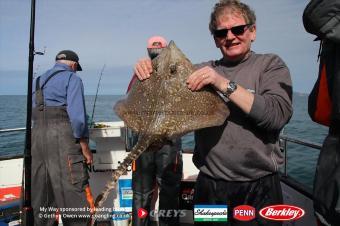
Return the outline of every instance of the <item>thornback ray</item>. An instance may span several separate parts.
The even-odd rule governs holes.
[[[125,122],[126,126],[139,134],[139,138],[137,143],[125,159],[113,173],[112,177],[101,194],[96,199],[95,206],[100,207],[106,199],[110,190],[114,188],[120,176],[126,173],[128,166],[142,154],[151,145],[155,143],[162,144],[164,141],[179,137],[189,132],[203,128],[222,125],[229,115],[229,109],[224,101],[211,86],[207,86],[199,91],[192,92],[187,86],[186,82],[189,76],[195,70],[192,64],[172,40],[167,47],[152,61],[153,71],[149,79],[142,81],[137,80],[125,98],[117,102],[114,109],[118,116]]]

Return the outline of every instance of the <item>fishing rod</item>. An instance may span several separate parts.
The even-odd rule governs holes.
[[[21,221],[22,225],[26,226],[30,226],[34,224],[33,215],[33,209],[31,205],[31,166],[32,162],[31,151],[31,127],[32,105],[32,91],[33,73],[34,51],[34,43],[35,21],[35,7],[36,3],[35,0],[31,0],[31,14],[30,29],[29,52],[28,75],[27,103],[26,123],[25,146],[24,154],[23,173],[23,193],[22,191],[23,199],[22,206]]]
[[[102,79],[103,72],[105,68],[106,64],[104,64],[101,71],[99,78],[98,85],[97,83],[97,87],[94,103],[92,113],[90,124],[90,128],[92,128],[94,126],[94,122],[93,121],[95,109],[97,97],[100,85],[101,77]]]

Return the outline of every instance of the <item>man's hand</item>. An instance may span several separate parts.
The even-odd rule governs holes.
[[[213,85],[217,90],[224,92],[226,91],[227,87],[228,80],[219,74],[212,68],[208,66],[206,66],[192,73],[187,80],[187,83],[188,87],[191,91],[195,91],[199,90],[205,86],[209,84]]]
[[[138,78],[140,80],[144,80],[149,78],[150,77],[153,70],[152,65],[152,61],[150,59],[146,58],[141,58],[136,64],[134,68],[134,72]]]
[[[212,68],[208,66],[206,66],[192,73],[187,80],[188,88],[192,91],[196,91],[209,84],[210,84],[223,93],[227,92],[227,86],[230,81],[226,78],[221,75]],[[239,84],[237,90],[230,95],[228,99],[238,106],[242,110],[247,114],[250,112],[254,101],[254,94],[253,94],[241,86]]]
[[[86,163],[90,165],[93,163],[93,155],[88,145],[88,140],[83,138],[80,139],[80,144],[82,149],[82,153],[86,160]]]

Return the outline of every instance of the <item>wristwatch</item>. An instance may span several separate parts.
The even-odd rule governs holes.
[[[237,88],[237,83],[233,81],[230,81],[227,86],[227,90],[223,93],[224,97],[225,95],[228,99],[229,97]]]

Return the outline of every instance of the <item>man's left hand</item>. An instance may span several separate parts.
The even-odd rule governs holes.
[[[202,68],[197,70],[191,74],[187,80],[187,83],[188,87],[191,91],[195,91],[199,90],[205,86],[209,84],[213,85],[216,89],[223,92],[226,91],[229,80],[225,78],[218,73],[212,68],[208,66],[206,66]]]

